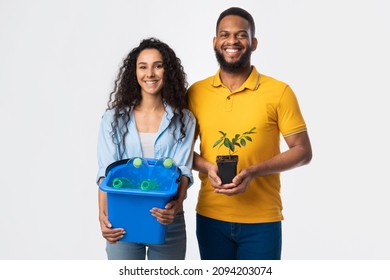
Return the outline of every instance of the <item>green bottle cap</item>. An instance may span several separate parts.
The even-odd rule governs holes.
[[[121,188],[123,184],[122,180],[118,178],[115,178],[112,183],[113,188]]]
[[[154,180],[147,179],[147,180],[142,181],[140,186],[141,190],[154,190],[158,189],[159,186],[157,182]]]
[[[170,158],[168,158],[164,160],[163,164],[165,168],[169,168],[172,167],[173,163],[173,160]]]
[[[138,168],[141,167],[142,163],[142,160],[139,158],[135,158],[133,162],[134,167]]]
[[[150,190],[151,188],[150,182],[149,180],[145,180],[141,182],[141,186],[140,186],[142,190]]]

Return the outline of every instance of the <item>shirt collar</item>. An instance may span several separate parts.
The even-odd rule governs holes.
[[[176,113],[170,105],[164,101],[163,102],[167,116],[170,120],[174,115],[174,113]],[[132,105],[130,111],[133,112],[134,108]],[[124,114],[125,112],[126,111],[122,111],[121,114]]]
[[[235,92],[243,91],[244,89],[255,90],[259,87],[260,83],[260,74],[257,70],[255,66],[252,66],[252,70],[248,78],[247,79]],[[213,87],[218,87],[223,85],[223,84],[220,78],[220,70],[219,68],[216,74],[213,79],[212,84]]]

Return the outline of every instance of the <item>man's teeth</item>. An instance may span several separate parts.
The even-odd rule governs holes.
[[[226,49],[226,52],[231,53],[235,53],[239,51],[236,49]]]

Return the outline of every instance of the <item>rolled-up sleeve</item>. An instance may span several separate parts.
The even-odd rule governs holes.
[[[102,117],[98,134],[97,150],[98,170],[96,180],[97,183],[100,178],[105,176],[105,172],[108,165],[118,160],[117,148],[112,139],[111,134],[111,130],[112,130],[111,126],[112,114],[108,111],[103,114],[103,117]]]
[[[183,176],[189,177],[189,183],[188,188],[193,184],[193,173],[192,175],[193,158],[194,138],[196,121],[194,115],[190,111],[186,111],[187,116],[185,126],[185,130],[186,136],[182,140],[177,150],[175,157],[175,161],[181,171]]]

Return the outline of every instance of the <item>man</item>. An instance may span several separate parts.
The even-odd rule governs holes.
[[[312,157],[311,146],[305,123],[294,92],[287,84],[259,73],[255,67],[251,65],[251,53],[256,50],[258,42],[255,36],[255,24],[251,15],[241,8],[233,7],[221,12],[216,25],[216,36],[213,40],[215,54],[220,66],[216,75],[194,83],[189,90],[189,105],[197,120],[197,134],[200,138],[200,155],[195,154],[194,169],[199,171],[201,182],[197,206],[197,235],[201,259],[281,259],[282,235],[281,223],[283,219],[280,192],[280,172],[310,163]],[[222,154],[221,150],[213,146],[216,141],[221,138],[221,130],[229,138],[254,128],[244,143],[237,143],[235,151],[239,158],[237,169],[238,173],[230,183],[222,184],[215,161],[217,155]],[[288,151],[281,152],[279,142],[281,134],[288,145]]]

